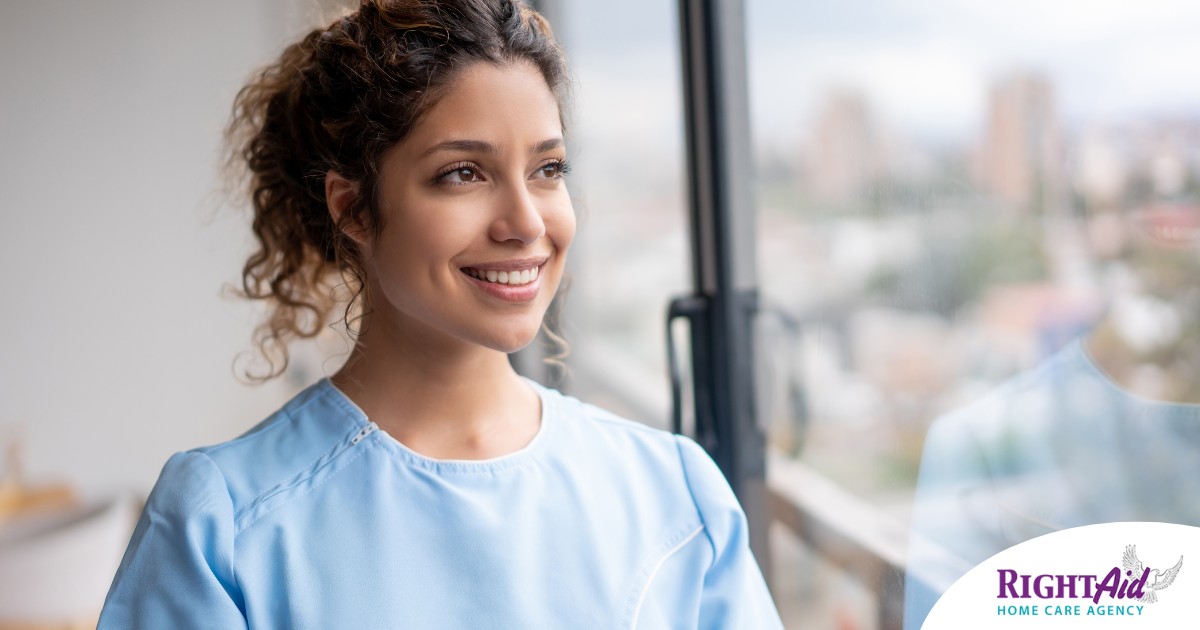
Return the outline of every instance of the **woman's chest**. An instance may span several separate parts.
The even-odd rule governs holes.
[[[250,627],[269,627],[316,628],[628,628],[644,606],[659,609],[690,608],[702,587],[703,571],[712,552],[697,533],[702,525],[692,505],[680,498],[621,483],[584,482],[543,474],[525,476],[516,483],[447,483],[444,479],[409,477],[366,483],[340,482],[314,490],[284,505],[237,536],[234,564]]]

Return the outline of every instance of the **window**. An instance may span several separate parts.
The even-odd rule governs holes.
[[[1108,520],[1194,521],[1196,515],[1167,505],[1182,496],[1134,499],[1136,493],[1166,494],[1161,482],[1187,472],[1177,467],[1128,481],[1122,509],[1098,511],[1079,481],[1085,475],[1106,477],[1103,460],[1130,455],[1116,434],[1135,424],[1150,443],[1139,456],[1179,456],[1171,422],[1197,401],[1195,350],[1198,255],[1197,144],[1199,90],[1185,80],[1184,60],[1198,52],[1190,31],[1200,14],[1184,3],[842,3],[833,5],[747,0],[749,64],[756,159],[764,317],[772,321],[771,445],[781,457],[773,484],[808,507],[806,523],[840,524],[834,505],[872,522],[860,535],[842,526],[884,561],[873,569],[807,541],[807,550],[782,541],[775,546],[777,600],[796,622],[827,627],[851,618],[861,627],[898,627],[900,580],[885,568],[902,556],[905,529],[935,539],[950,558],[912,557],[908,620],[913,627],[933,600],[914,596],[916,578],[944,584],[997,550],[1054,529]],[[985,545],[967,541],[997,531],[968,522],[959,491],[986,466],[999,496],[970,498],[1004,508],[1008,534]],[[1085,424],[1115,435],[1088,440],[1093,456],[1075,452]],[[821,557],[850,570],[856,581],[822,565]],[[1138,401],[1155,400],[1160,417],[1150,418]],[[1119,401],[1120,413],[1095,407],[1099,400]],[[968,447],[984,452],[975,462],[960,453]],[[1055,492],[1060,508],[1045,505]]]
[[[570,347],[570,370],[564,388],[573,394],[628,417],[666,428],[669,413],[663,320],[668,297],[688,290],[683,126],[675,7],[671,0],[653,0],[645,2],[593,3],[541,3],[569,55],[574,76],[572,117],[568,124],[570,158],[576,167],[569,179],[580,227],[570,255],[570,276],[580,278],[568,288],[565,330]]]
[[[1197,525],[1195,472],[1188,467],[1200,445],[1200,315],[1200,88],[1187,79],[1200,11],[1183,2],[1110,3],[854,2],[832,5],[744,0],[744,30],[726,25],[709,31],[715,49],[746,49],[745,77],[724,65],[726,87],[745,81],[753,161],[743,169],[752,184],[754,239],[732,238],[733,257],[753,255],[758,305],[754,326],[756,413],[735,422],[767,424],[769,499],[750,519],[770,520],[769,575],[780,611],[789,627],[917,627],[937,593],[967,568],[995,551],[1053,529],[1109,520],[1161,520]],[[573,312],[580,383],[600,383],[604,390],[579,393],[636,417],[663,418],[663,318],[669,298],[692,291],[698,271],[688,261],[703,233],[689,215],[684,112],[698,106],[679,75],[687,37],[679,37],[677,8],[665,2],[638,9],[575,3],[557,5],[580,84],[576,125],[582,224]],[[1081,477],[1134,471],[1109,511],[1098,510]],[[975,508],[1000,512],[1003,534],[970,521]],[[739,2],[721,2],[713,9],[739,15]],[[1185,462],[1138,470],[1135,461]],[[1102,468],[1104,458],[1120,460],[1115,472]]]

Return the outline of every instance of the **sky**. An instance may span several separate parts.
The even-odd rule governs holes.
[[[1195,81],[1194,60],[1200,59],[1200,3],[1175,0],[1056,0],[1009,0],[1003,3],[974,0],[906,0],[824,3],[750,0],[747,4],[752,101],[761,126],[776,128],[809,116],[817,100],[811,97],[834,87],[863,91],[885,120],[919,137],[952,139],[972,135],[980,126],[989,84],[1014,71],[1043,73],[1054,84],[1060,112],[1068,123],[1103,123],[1149,115],[1200,114],[1200,82]]]
[[[1200,59],[1200,2],[1189,0],[849,0],[818,3],[812,0],[746,0],[749,84],[756,135],[761,139],[792,142],[806,127],[830,89],[862,92],[881,121],[916,138],[936,142],[962,142],[976,135],[981,127],[989,85],[1014,72],[1038,72],[1054,83],[1059,109],[1067,125],[1107,124],[1152,116],[1200,116],[1200,81],[1196,80],[1195,60]],[[669,83],[678,64],[674,1],[670,0],[610,0],[604,3],[565,0],[567,44],[574,62],[591,77],[605,77],[604,88],[587,94],[597,108],[621,107],[620,101],[646,99],[645,85]]]

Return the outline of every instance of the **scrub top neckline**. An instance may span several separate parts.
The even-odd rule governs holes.
[[[530,386],[540,400],[540,422],[538,430],[530,441],[520,449],[497,457],[477,460],[465,459],[439,459],[419,453],[398,440],[370,421],[365,412],[326,376],[319,381],[316,385],[346,410],[359,429],[370,425],[377,427],[366,438],[389,449],[409,464],[445,473],[455,473],[490,472],[519,465],[531,459],[541,450],[551,426],[553,417],[551,392],[531,378],[519,377]]]

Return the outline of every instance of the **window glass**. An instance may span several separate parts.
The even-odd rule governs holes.
[[[668,0],[617,0],[613,2],[564,2],[552,19],[568,54],[575,80],[568,141],[574,168],[569,178],[580,228],[572,248],[565,330],[570,347],[568,392],[629,417],[666,427],[669,399],[665,362],[665,310],[670,296],[690,291],[686,237],[681,85],[675,3]]]
[[[823,3],[747,0],[749,74],[757,171],[766,399],[772,449],[785,456],[771,464],[772,483],[799,497],[831,492],[805,514],[863,509],[872,517],[862,530],[840,532],[854,541],[882,532],[900,558],[909,553],[907,627],[917,627],[938,591],[969,567],[1006,547],[1055,529],[1106,521],[1147,519],[1200,525],[1200,266],[1200,83],[1187,79],[1200,52],[1200,5],[1187,2],[985,2],[981,0]],[[886,578],[887,554],[873,547],[880,565],[855,563],[839,550],[802,541],[787,527],[775,526],[773,535],[775,592],[788,627],[897,627],[904,580]],[[937,544],[904,549],[908,533]]]

